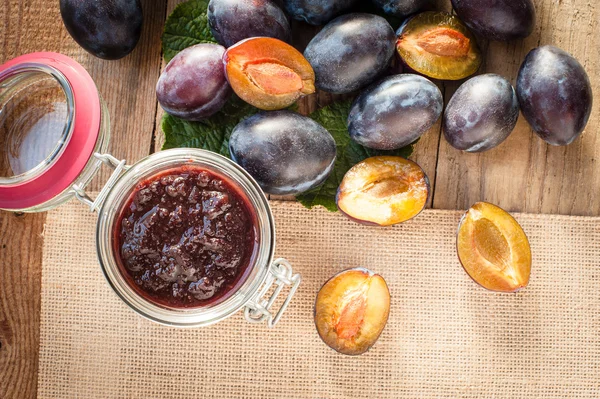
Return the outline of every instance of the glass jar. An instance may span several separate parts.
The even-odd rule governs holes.
[[[65,56],[53,53],[35,53],[20,57],[0,66],[0,209],[23,212],[38,212],[51,209],[74,197],[99,213],[96,234],[97,253],[102,270],[111,288],[126,304],[139,314],[158,323],[180,327],[200,327],[216,323],[243,309],[246,320],[253,323],[266,322],[270,328],[277,323],[299,286],[301,279],[285,259],[273,260],[275,245],[275,227],[268,201],[255,180],[238,165],[226,158],[212,152],[196,149],[174,149],[155,153],[130,166],[105,152],[109,138],[109,120],[106,108],[91,77],[79,64]],[[241,282],[223,301],[202,307],[180,308],[162,306],[143,297],[133,288],[119,265],[114,232],[120,214],[132,192],[140,182],[162,171],[185,165],[202,168],[224,177],[238,188],[247,198],[257,218],[258,249]],[[103,163],[115,169],[95,199],[90,198],[84,189]],[[270,310],[286,286],[289,290],[277,311]]]
[[[91,155],[106,152],[110,136],[108,112],[90,75],[75,61],[61,54],[49,53],[35,53],[19,57],[0,66],[0,208],[22,212],[39,212],[48,210],[68,201],[75,196],[72,186],[86,187],[102,165],[102,161]]]

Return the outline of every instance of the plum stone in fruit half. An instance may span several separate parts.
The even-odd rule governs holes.
[[[348,120],[348,128],[351,138],[360,144],[366,147],[379,150],[391,150],[403,147],[413,142],[434,125],[441,115],[443,107],[443,97],[438,87],[430,81],[422,76],[411,74],[402,74],[388,77],[370,87],[357,97],[351,108]]]
[[[326,23],[335,17],[349,9],[361,0],[283,0],[284,6],[289,15],[296,20],[303,21],[312,25],[321,25]]]
[[[195,121],[209,117],[220,110],[228,100],[232,92],[225,75],[222,59],[226,49],[218,44],[199,44],[182,50],[171,60],[162,73],[157,83],[156,92],[158,100],[162,108],[168,113],[183,119]]]
[[[296,48],[278,39],[263,37],[256,37],[244,40],[227,49],[223,59],[227,78],[233,90],[241,99],[254,106],[263,110],[277,110],[289,107],[302,97],[314,93],[315,74],[311,65]]]
[[[427,11],[406,19],[398,30],[397,50],[404,64],[418,73],[432,78],[444,80],[458,80],[463,79],[475,73],[480,67],[482,60],[481,53],[474,36],[456,16],[445,12],[439,12]]]
[[[270,37],[289,42],[291,38],[291,29],[287,17],[280,7],[272,0],[210,0],[207,14],[210,28],[213,35],[222,46],[229,47],[242,40],[252,37]]]
[[[484,74],[470,79],[461,85],[448,103],[443,117],[443,132],[448,143],[457,149],[469,152],[481,152],[494,148],[505,140],[513,130],[517,122],[519,114],[519,107],[516,94],[511,84],[504,78],[495,74]]]
[[[100,0],[92,1],[70,0],[60,0],[60,9],[63,21],[68,32],[81,47],[95,56],[103,59],[114,60],[119,59],[131,53],[138,43],[141,33],[143,21],[143,15],[140,0]]]
[[[381,8],[385,13],[401,18],[405,17],[423,10],[431,6],[433,2],[432,0],[371,0],[374,4]]]
[[[507,41],[525,38],[531,34],[535,25],[536,16],[535,7],[532,0],[452,0],[452,4],[454,9],[460,18],[472,31],[489,40]]]
[[[339,17],[331,22],[313,38],[305,50],[304,55],[314,69],[316,78],[315,85],[322,90],[337,94],[348,93],[357,90],[370,84],[384,71],[388,68],[395,51],[395,45],[396,39],[394,30],[384,18],[374,15],[362,13],[354,13]]]
[[[244,120],[233,130],[229,144],[230,153],[233,160],[250,174],[267,194],[284,195],[296,195],[316,187],[326,180],[333,168],[336,157],[336,143],[328,131],[312,119],[290,111],[275,111],[256,114]]]
[[[580,63],[568,53],[554,46],[542,46],[531,51],[525,59],[519,70],[516,89],[522,112],[534,131],[544,140],[551,145],[567,145],[573,142],[583,131],[589,119],[592,109],[593,97],[589,77]]]

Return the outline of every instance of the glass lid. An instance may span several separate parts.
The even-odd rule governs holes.
[[[101,119],[101,105],[99,95],[93,80],[84,68],[72,59],[58,53],[34,53],[18,57],[0,66],[0,209],[28,209],[47,202],[69,189],[81,174],[92,155],[99,136]]]
[[[70,137],[73,117],[73,99],[71,91],[64,77],[48,67],[39,66],[25,66],[18,72],[14,71],[5,78],[0,86],[0,184],[13,184],[33,178],[56,160],[64,148]]]

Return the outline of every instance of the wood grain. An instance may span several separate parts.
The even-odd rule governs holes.
[[[41,276],[42,232],[46,214],[34,214],[18,216],[7,212],[0,212],[0,384],[0,398],[36,398],[39,338],[39,321]]]
[[[106,61],[95,58],[80,48],[71,38],[64,27],[60,15],[58,0],[0,0],[0,23],[3,27],[0,31],[0,63],[22,54],[38,51],[53,51],[65,54],[75,59],[89,71],[107,105],[111,119],[112,134],[109,150],[115,156],[133,162],[148,154],[151,148],[157,108],[154,92],[154,85],[161,69],[160,38],[165,19],[166,5],[164,1],[142,0],[145,18],[141,40],[132,54],[119,61]],[[37,385],[37,355],[39,340],[40,277],[41,271],[41,236],[45,215],[28,215],[18,218],[9,212],[0,212],[0,398],[35,398]],[[110,169],[104,168],[89,189],[97,189],[110,173]]]
[[[538,213],[552,213],[576,215],[600,215],[600,198],[597,194],[600,187],[600,141],[598,134],[600,119],[600,104],[596,101],[587,128],[582,137],[567,147],[555,147],[548,145],[532,132],[522,116],[515,130],[506,142],[493,150],[480,154],[470,154],[459,152],[451,147],[442,138],[438,158],[437,175],[433,206],[442,209],[465,209],[477,201],[490,201],[508,210]],[[508,43],[493,42],[487,47],[484,71],[497,73],[506,77],[514,84],[521,62],[529,51],[539,45],[553,44],[573,54],[582,64],[588,73],[595,95],[600,94],[600,40],[597,33],[600,26],[600,9],[597,1],[587,0],[571,0],[561,1],[539,0],[535,2],[537,10],[537,23],[535,32],[525,40]],[[447,83],[445,93],[447,101],[458,86],[458,83]]]

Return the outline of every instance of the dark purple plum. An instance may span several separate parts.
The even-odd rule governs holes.
[[[340,14],[346,11],[359,2],[359,0],[283,0],[284,6],[289,15],[296,20],[303,21],[312,25],[321,25],[326,23]]]
[[[258,183],[266,193],[278,195],[296,195],[316,187],[325,181],[333,168],[336,157],[336,143],[328,131],[312,119],[290,111],[274,111],[256,114],[244,120],[234,129],[230,138],[229,147],[232,159],[248,172]]]
[[[494,148],[504,141],[513,130],[517,122],[519,114],[519,107],[516,93],[508,80],[496,74],[483,74],[470,79],[461,85],[448,103],[443,118],[443,131],[446,139],[450,145],[457,149],[469,152],[482,152]]]
[[[213,35],[220,44],[226,47],[230,47],[240,41],[252,37],[270,37],[289,42],[291,38],[291,28],[287,17],[281,8],[272,0],[210,0],[207,13],[209,25]]]
[[[544,140],[551,145],[567,145],[574,141],[583,131],[589,119],[592,110],[593,96],[589,77],[580,63],[568,53],[554,46],[543,46],[532,50],[527,56],[522,64],[518,74],[516,90],[522,112],[534,131]]]
[[[452,0],[453,7],[460,19],[473,31],[483,37],[490,40],[507,41],[525,38],[531,34],[535,26],[536,14],[535,7],[532,0]]]
[[[379,150],[391,150],[403,147],[413,142],[434,125],[441,115],[443,107],[443,99],[442,94],[438,87],[430,81],[422,76],[411,74],[404,74],[388,77],[373,85],[356,98],[351,108],[348,120],[348,128],[351,138],[360,144],[366,147]]]
[[[222,59],[226,49],[218,44],[199,44],[182,50],[171,60],[162,73],[157,83],[156,92],[159,103],[167,113],[188,120],[196,121],[210,116],[219,111],[229,98],[232,92],[226,78]]]
[[[374,4],[381,8],[386,14],[393,15],[397,17],[402,18],[418,12],[428,8],[432,6],[433,0],[371,0]]]
[[[383,72],[387,69],[395,52],[396,35],[393,29],[385,19],[375,15],[360,13],[342,15],[331,22],[313,38],[306,48],[304,55],[314,69],[316,78],[316,87],[322,90],[337,94],[349,93],[364,87],[371,83]]]
[[[143,21],[143,15],[140,0],[97,0],[93,1],[71,0],[60,0],[60,9],[63,21],[67,30],[76,42],[87,51],[97,57],[110,60],[119,59],[131,53],[138,43],[141,33]]]

